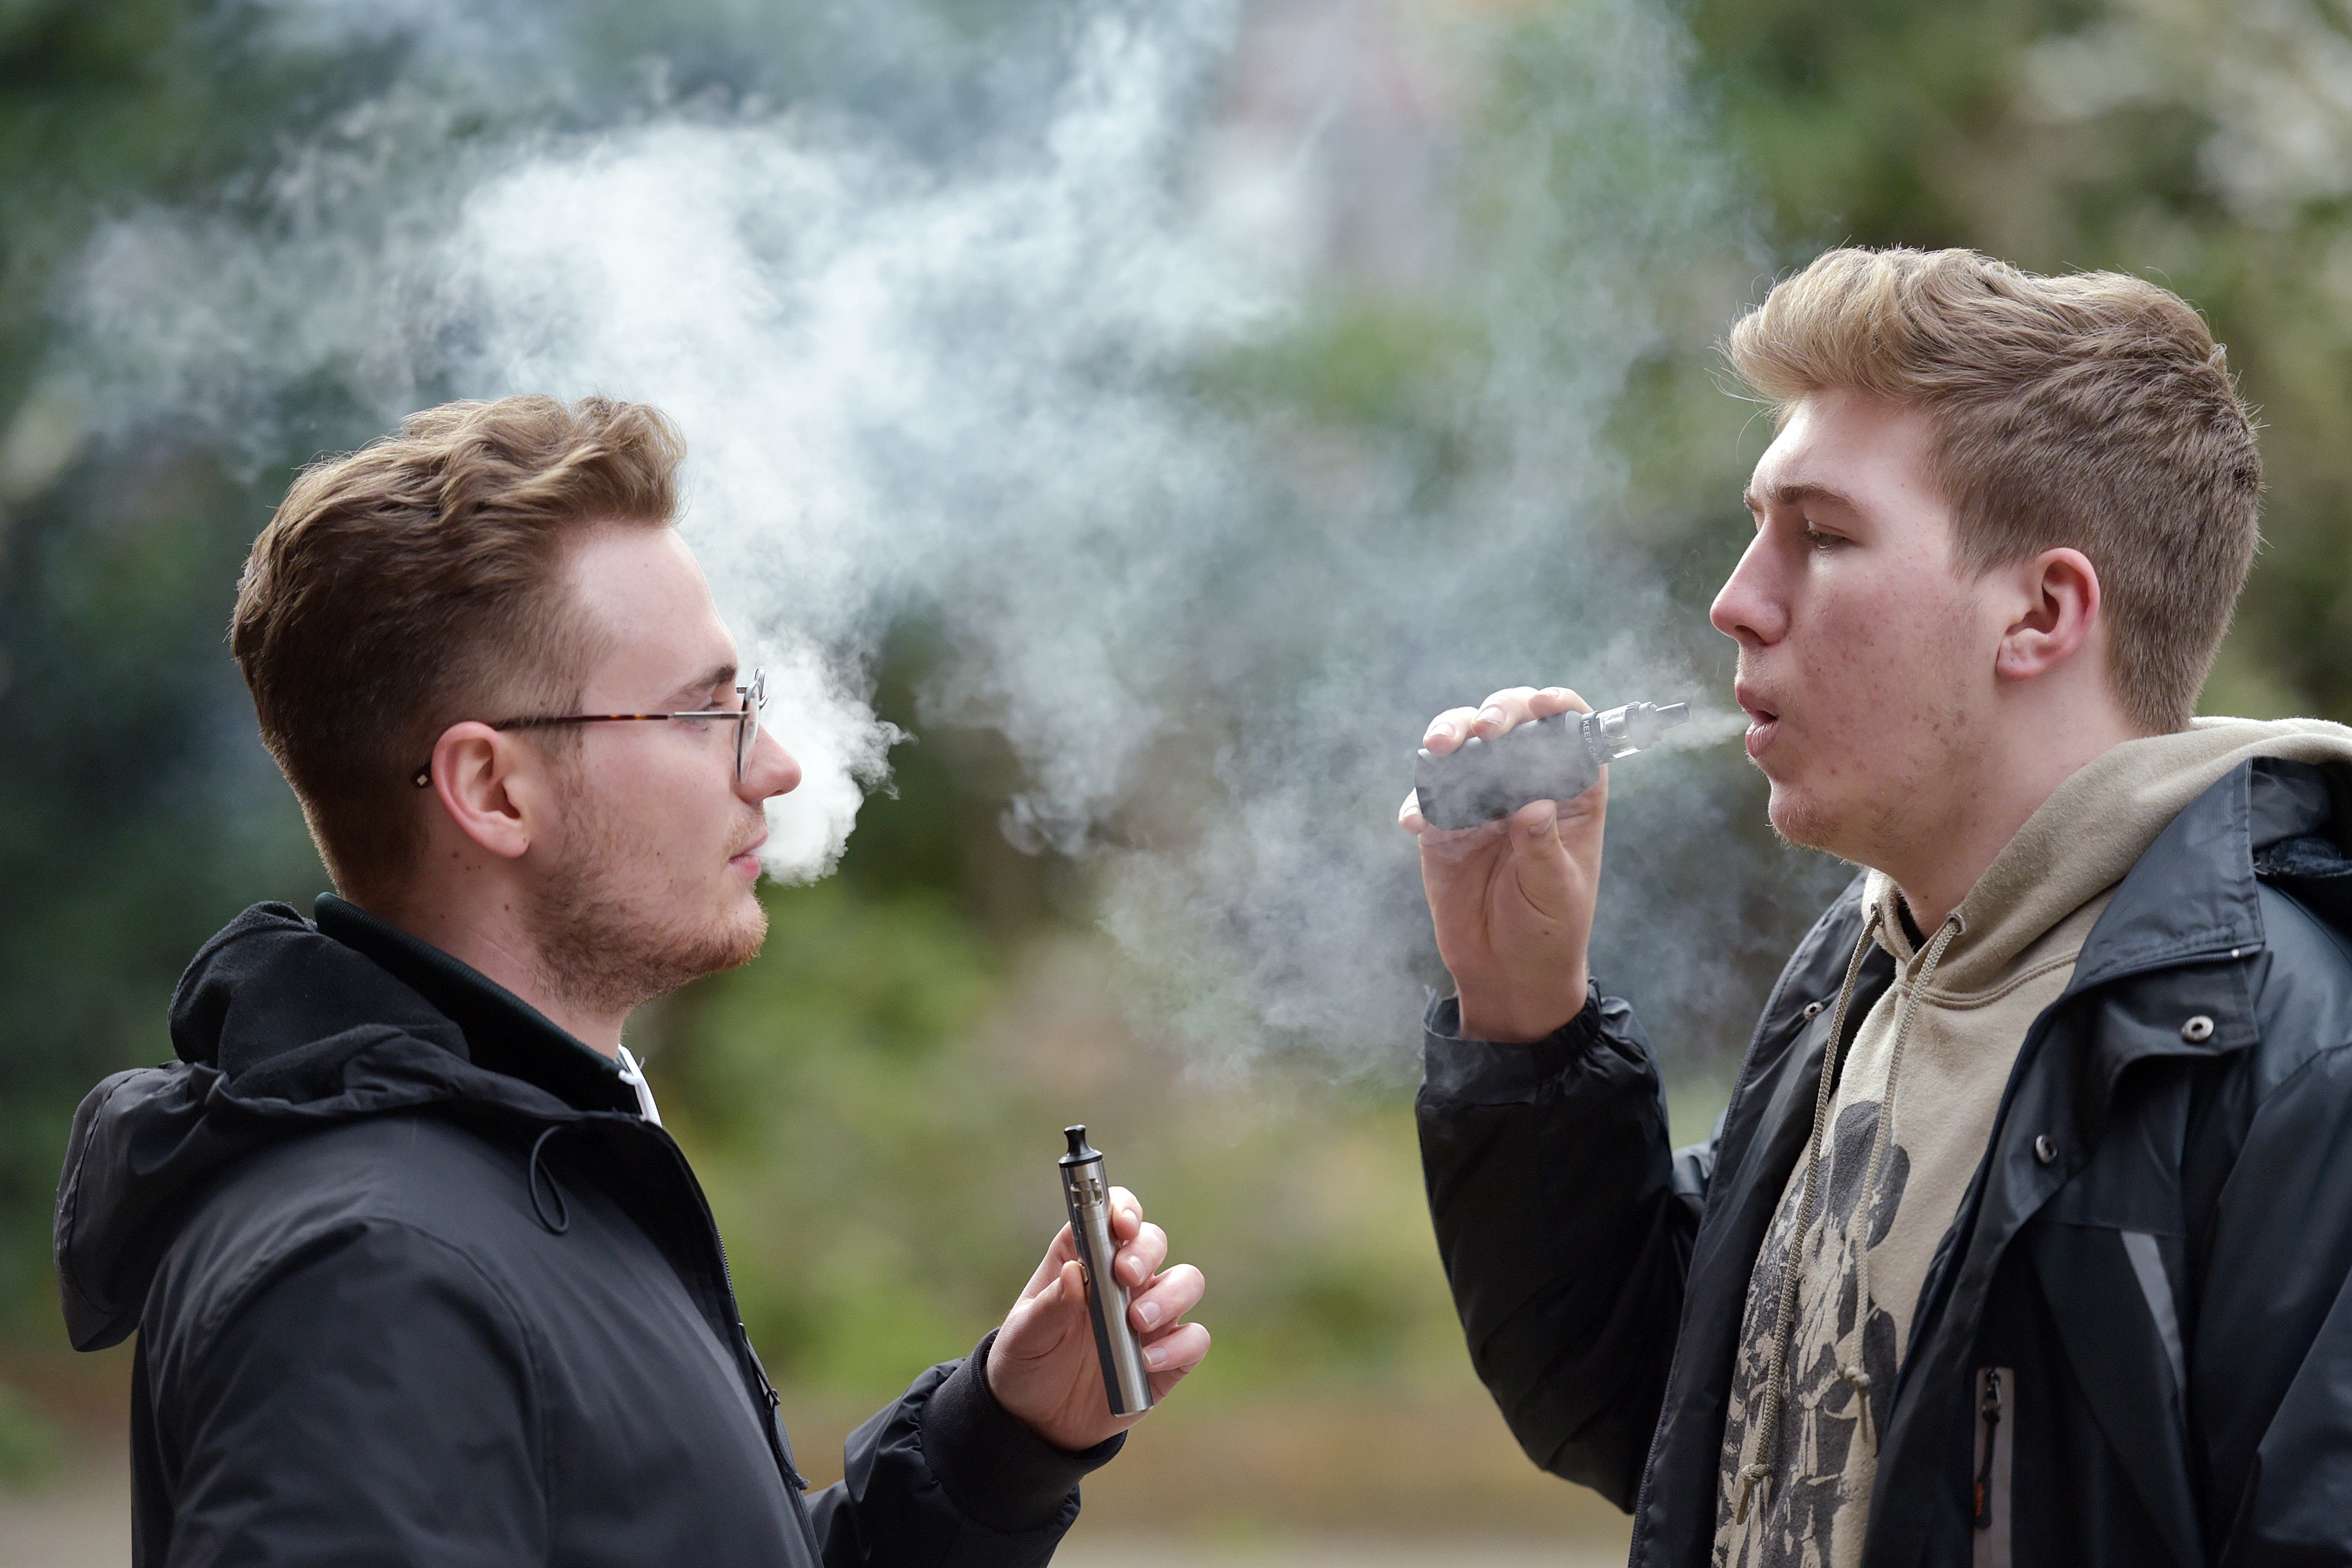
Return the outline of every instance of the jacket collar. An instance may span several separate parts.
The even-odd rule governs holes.
[[[619,1065],[572,1036],[520,998],[446,953],[331,893],[315,901],[315,923],[320,933],[362,954],[413,990],[458,1028],[465,1039],[466,1054],[477,1066],[530,1082],[583,1111],[638,1110],[635,1091],[622,1081]]]
[[[2315,765],[2260,758],[2233,768],[2179,813],[2128,873],[2081,951],[2067,993],[2074,995],[2127,975],[2200,961],[2240,962],[2264,945],[2256,858],[2277,845],[2326,832],[2334,814],[2327,776]],[[2216,1050],[2227,1048],[2218,1037],[2210,1041]]]
[[[2252,970],[2266,941],[2260,885],[2270,881],[2307,900],[2352,886],[2352,862],[2335,843],[2336,787],[2329,770],[2310,763],[2261,757],[2235,768],[2184,809],[2128,873],[2085,943],[2068,988],[2051,1012],[2095,988],[2105,988],[2097,1029],[2077,1069],[2074,1108],[2081,1135],[2094,1144],[2102,1135],[2117,1081],[2132,1062],[2158,1056],[2222,1056],[2259,1042]],[[2169,972],[2163,982],[2117,986],[2116,981]]]

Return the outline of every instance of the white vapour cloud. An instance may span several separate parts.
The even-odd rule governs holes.
[[[1692,255],[1720,253],[1721,195],[1691,143],[1675,29],[1637,0],[1593,0],[1564,13],[1561,88],[1504,148],[1484,239],[1448,239],[1449,288],[1484,344],[1418,392],[1460,438],[1446,455],[1347,436],[1202,395],[1198,371],[1233,350],[1277,340],[1308,306],[1294,235],[1269,251],[1197,177],[1237,143],[1229,129],[1203,141],[1236,17],[1212,1],[1085,12],[1052,100],[1025,132],[958,159],[919,158],[846,118],[749,109],[654,111],[598,131],[519,131],[443,151],[446,97],[395,87],[276,173],[261,220],[158,210],[117,224],[94,248],[78,315],[121,422],[213,416],[223,434],[268,429],[289,386],[331,383],[385,421],[446,395],[601,392],[660,404],[690,443],[687,528],[739,633],[769,671],[780,730],[808,779],[772,810],[771,873],[797,880],[832,868],[897,736],[867,706],[869,664],[894,617],[928,615],[956,655],[919,721],[992,725],[1011,741],[1031,780],[1006,824],[1017,841],[1097,856],[1108,924],[1212,1054],[1241,1061],[1271,1040],[1313,1040],[1370,1061],[1410,1035],[1428,943],[1408,848],[1391,824],[1423,718],[1514,675],[1572,670],[1607,700],[1704,698],[1661,588],[1628,568],[1591,526],[1621,485],[1601,432],[1631,365],[1655,342],[1655,292]],[[1657,809],[1705,819],[1717,800],[1678,762],[1645,763]],[[1276,149],[1256,181],[1310,177],[1321,115]],[[1623,925],[1644,944],[1715,940],[1646,914]],[[341,8],[284,5],[308,40]],[[1645,786],[1633,775],[1619,809],[1639,831]]]

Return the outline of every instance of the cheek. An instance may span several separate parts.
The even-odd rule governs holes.
[[[612,779],[606,798],[602,836],[615,862],[628,866],[646,884],[683,887],[692,884],[711,865],[716,845],[723,847],[724,836],[712,823],[724,821],[723,806],[704,799],[713,791],[687,768],[656,766],[635,768]]]
[[[1934,591],[1935,584],[1914,583],[1894,591],[1823,594],[1806,650],[1809,671],[1823,686],[1845,691],[1857,700],[1892,702],[1906,709],[1930,698],[1939,706],[1951,691],[1968,681],[1976,644],[1973,604],[1956,595]]]
[[[1870,721],[1876,711],[1904,690],[1908,638],[1900,609],[1878,596],[1830,592],[1817,595],[1807,636],[1801,639],[1806,687],[1828,706],[1812,716],[1827,726]]]

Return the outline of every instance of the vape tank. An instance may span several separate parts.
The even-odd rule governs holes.
[[[1416,757],[1415,783],[1422,815],[1431,827],[1459,830],[1499,819],[1537,800],[1570,800],[1597,784],[1607,762],[1654,746],[1664,732],[1688,718],[1688,706],[1637,703],[1598,713],[1570,712],[1522,723],[1495,739],[1470,738],[1453,753],[1440,757],[1423,747]]]
[[[1111,1224],[1110,1191],[1101,1154],[1087,1145],[1087,1128],[1081,1124],[1065,1129],[1068,1148],[1058,1163],[1076,1249],[1088,1286],[1088,1306],[1110,1413],[1116,1416],[1139,1415],[1151,1407],[1153,1397],[1140,1345],[1128,1320],[1129,1291],[1115,1280],[1112,1264],[1118,1249]]]

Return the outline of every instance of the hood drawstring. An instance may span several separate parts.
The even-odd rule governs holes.
[[[1840,1370],[1860,1400],[1860,1422],[1864,1437],[1876,1446],[1870,1396],[1871,1381],[1864,1367],[1867,1330],[1873,1308],[1869,1284],[1869,1262],[1880,1176],[1896,1112],[1896,1094],[1906,1040],[1922,993],[1930,985],[1946,949],[1960,930],[1961,919],[1957,910],[1948,915],[1918,961],[1918,967],[1902,998],[1870,1154],[1856,1206],[1860,1232],[1854,1246],[1856,1290],[1853,1362]]]
[[[562,1123],[546,1127],[539,1135],[532,1145],[527,1173],[527,1184],[535,1214],[541,1225],[552,1234],[560,1236],[567,1233],[570,1223],[567,1200],[551,1166],[542,1167],[542,1153],[547,1142],[564,1129]],[[545,1188],[553,1204],[553,1215],[541,1198],[541,1171],[545,1169]]]
[[[528,1186],[534,1211],[541,1225],[552,1234],[562,1235],[568,1231],[570,1222],[567,1199],[556,1179],[552,1166],[543,1164],[543,1149],[548,1141],[564,1127],[562,1123],[544,1129],[532,1145],[527,1175]],[[662,1120],[640,1061],[625,1044],[618,1047],[619,1079],[634,1090],[642,1118],[659,1128]],[[541,1197],[543,1170],[545,1190],[553,1206]]]
[[[645,1120],[658,1127],[662,1125],[661,1118],[642,1065],[624,1043],[617,1047],[621,1070],[618,1076],[622,1082],[634,1089],[641,1114]]]
[[[1884,921],[1884,906],[1874,903],[1839,990],[1822,1067],[1799,1207],[1784,1258],[1764,1391],[1764,1408],[1757,1427],[1756,1459],[1739,1470],[1734,1495],[1734,1520],[1744,1521],[1759,1496],[1769,1506],[1770,1466],[1787,1399],[1787,1362],[1801,1269],[1802,1246],[1811,1228],[1820,1184],[1820,1173],[1845,1035],[1845,1022],[1864,960]],[[1932,978],[1947,947],[1962,927],[1957,910],[1948,917],[1920,958],[1918,969],[1900,1000],[1886,1082],[1856,1210],[1862,1229],[1856,1251],[1856,1306],[1853,1357],[1839,1370],[1859,1399],[1862,1434],[1874,1445],[1877,1440],[1870,1407],[1870,1383],[1864,1353],[1871,1309],[1868,1283],[1868,1256],[1879,1176],[1890,1131],[1905,1045],[1920,994]]]

